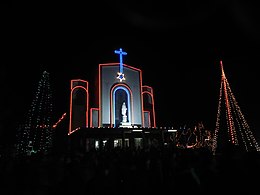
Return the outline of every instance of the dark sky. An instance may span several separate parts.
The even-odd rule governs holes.
[[[84,3],[77,1],[55,3],[46,1],[34,1],[5,3],[1,4],[1,44],[2,50],[1,65],[2,96],[1,103],[5,109],[1,110],[2,117],[1,134],[5,134],[3,129],[9,125],[15,125],[20,122],[30,106],[39,79],[43,70],[50,72],[54,92],[55,108],[54,116],[58,117],[69,110],[69,95],[70,79],[80,78],[88,80],[93,91],[99,63],[119,62],[118,56],[114,54],[114,49],[123,48],[128,54],[124,59],[124,63],[143,70],[143,84],[151,86],[154,90],[155,106],[158,126],[173,126],[177,128],[179,125],[195,121],[203,121],[206,127],[214,130],[217,111],[221,75],[219,60],[223,60],[224,69],[230,85],[238,103],[249,124],[256,133],[260,136],[260,126],[258,118],[259,102],[258,86],[259,80],[258,72],[260,44],[259,33],[259,13],[255,4],[250,2],[217,0],[209,1],[195,1],[190,0],[174,1],[146,1],[135,3],[131,1],[88,1]]]

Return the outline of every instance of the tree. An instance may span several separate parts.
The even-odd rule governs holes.
[[[215,132],[214,133],[213,144],[212,148],[214,155],[218,149],[220,150],[225,148],[229,149],[233,147],[235,148],[239,148],[247,152],[252,151],[260,151],[260,148],[244,116],[237,102],[226,77],[224,71],[222,61],[220,62],[222,75],[221,76],[221,82],[219,100],[217,116]]]
[[[52,117],[53,105],[52,92],[50,84],[50,76],[47,71],[43,71],[41,78],[38,84],[38,88],[37,89],[29,110],[26,116],[25,123],[19,126],[17,131],[16,154],[20,156],[29,155],[33,153],[41,153],[45,154],[49,153],[52,147],[53,137]]]

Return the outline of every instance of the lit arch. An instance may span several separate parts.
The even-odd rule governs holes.
[[[111,90],[110,97],[111,95],[110,101],[110,105],[111,121],[110,123],[112,127],[116,127],[117,123],[116,120],[116,116],[117,112],[116,111],[116,107],[117,103],[116,98],[118,90],[122,90],[125,92],[126,96],[125,100],[126,99],[127,100],[126,102],[128,109],[127,115],[128,117],[128,121],[131,125],[133,120],[133,114],[132,116],[133,110],[132,93],[131,89],[126,85],[121,83],[119,84],[117,84],[112,87]]]

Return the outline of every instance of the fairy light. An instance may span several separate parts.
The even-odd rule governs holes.
[[[221,111],[222,94],[223,88],[223,83],[221,82],[220,90],[219,95],[220,93],[219,98],[218,104],[217,115],[215,129],[213,137],[212,150],[214,155],[215,155],[217,147],[217,143],[219,131]]]
[[[222,61],[220,62],[221,68],[221,73],[222,71],[221,80],[220,93],[218,105],[216,124],[213,140],[213,145],[212,150],[214,155],[216,153],[218,138],[219,131],[220,127],[220,122],[221,110],[222,98],[224,92],[225,107],[226,121],[226,123],[227,129],[229,133],[231,143],[235,145],[240,145],[241,141],[244,147],[247,152],[251,150],[253,150],[260,151],[260,148],[244,116],[237,102],[226,77],[224,71]]]
[[[59,119],[52,127],[52,128],[56,128],[60,122],[64,120],[66,116],[66,113],[64,113]]]
[[[50,77],[48,72],[44,71],[40,80],[34,97],[29,110],[27,114],[25,123],[18,128],[18,138],[16,147],[16,151],[17,155],[28,155],[32,149],[35,154],[39,152],[44,153],[48,153],[52,146],[53,136],[53,129],[51,124],[53,115],[52,113],[53,109],[52,98],[52,93],[50,83]]]

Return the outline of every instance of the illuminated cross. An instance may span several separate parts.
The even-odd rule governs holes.
[[[120,58],[120,72],[122,75],[123,71],[123,57],[121,56],[126,55],[127,55],[127,53],[121,50],[123,49],[121,48],[118,50],[113,51],[117,54],[119,54]]]

